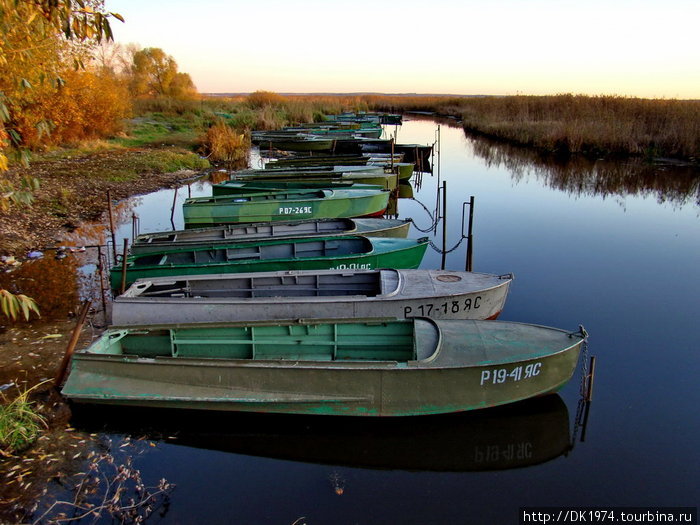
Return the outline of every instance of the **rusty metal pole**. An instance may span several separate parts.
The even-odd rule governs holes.
[[[138,230],[138,218],[136,214],[132,212],[132,241],[135,240],[138,235],[139,231]]]
[[[393,172],[394,164],[394,157],[395,151],[394,144],[394,140],[393,136],[390,140],[391,152],[391,159],[390,164],[392,172]]]
[[[76,345],[78,341],[82,327],[85,321],[90,304],[90,300],[86,300],[83,304],[78,316],[76,326],[75,326],[58,372],[54,379],[54,384],[58,387],[60,387],[63,381]]]
[[[123,294],[126,288],[127,266],[128,242],[128,238],[124,238],[124,242],[122,264],[122,271],[121,280],[120,293]]]
[[[97,262],[98,277],[100,282],[100,286],[101,302],[103,311],[105,326],[107,323],[107,312],[105,295],[104,276],[104,270],[102,253],[101,246],[98,245],[98,264]]]
[[[178,189],[180,189],[176,187],[175,189],[172,207],[171,210],[171,214],[170,219],[174,229],[174,218],[175,208],[177,199]]]
[[[116,244],[116,233],[115,233],[113,216],[112,205],[111,191],[107,189],[108,211],[109,219],[113,253],[114,265],[117,261]]]
[[[586,397],[586,402],[589,403],[591,402],[592,398],[593,385],[595,376],[595,356],[591,356],[590,361],[588,378],[587,382]]]
[[[469,211],[468,231],[467,242],[466,265],[465,270],[471,272],[473,268],[473,225],[474,203],[474,196],[470,196]]]
[[[447,212],[447,198],[446,181],[443,181],[442,190],[443,188],[443,208],[442,212],[443,228],[442,235],[443,239],[442,246],[442,256],[441,269],[444,270],[446,263],[446,254],[447,250],[446,246],[447,234],[447,222],[446,218]]]

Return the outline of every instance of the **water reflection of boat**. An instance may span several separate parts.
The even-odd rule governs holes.
[[[467,413],[423,417],[418,422],[412,418],[335,418],[319,416],[300,416],[253,414],[212,414],[189,411],[145,411],[140,409],[76,407],[72,423],[76,428],[137,435],[189,447],[288,460],[363,468],[461,472],[509,469],[532,466],[551,460],[568,452],[570,445],[568,408],[559,395],[553,394],[505,406]]]
[[[406,198],[410,199],[414,197],[414,193],[413,188],[410,183],[406,182],[401,182],[398,187],[398,198]]]

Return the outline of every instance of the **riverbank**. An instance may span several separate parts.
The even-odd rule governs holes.
[[[0,255],[24,256],[29,250],[41,250],[45,247],[54,246],[59,242],[62,234],[75,228],[82,222],[98,219],[107,209],[107,190],[115,200],[174,186],[210,166],[208,161],[189,151],[175,147],[160,149],[136,148],[114,148],[91,153],[69,155],[54,159],[45,159],[32,162],[30,166],[12,169],[3,176],[17,186],[23,178],[29,176],[38,178],[40,186],[34,195],[34,203],[30,206],[14,206],[0,215]]]

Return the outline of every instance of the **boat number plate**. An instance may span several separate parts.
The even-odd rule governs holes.
[[[521,365],[509,370],[506,368],[491,370],[483,370],[481,373],[481,380],[480,385],[483,386],[489,384],[497,384],[509,382],[514,382],[530,378],[537,376],[541,372],[542,366],[541,362],[526,364],[525,366]]]
[[[449,314],[457,314],[475,309],[479,309],[481,305],[482,296],[480,296],[466,298],[462,301],[451,301],[440,304],[434,304],[428,303],[404,307],[404,317],[408,318],[416,316],[439,318],[443,316],[449,316]]]
[[[290,207],[279,207],[278,213],[281,215],[308,214],[312,213],[312,206],[292,206]]]

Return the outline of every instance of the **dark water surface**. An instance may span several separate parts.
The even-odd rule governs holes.
[[[543,324],[573,330],[582,323],[590,333],[589,353],[597,357],[595,388],[586,429],[575,427],[581,368],[560,394],[498,409],[404,421],[374,421],[242,415],[196,415],[130,412],[88,418],[87,428],[107,423],[113,432],[157,439],[136,461],[148,485],[163,477],[176,485],[165,516],[152,516],[148,523],[193,523],[290,524],[302,516],[307,524],[394,524],[517,523],[519,506],[696,506],[700,498],[698,478],[700,419],[700,366],[698,328],[700,321],[700,175],[687,168],[614,162],[555,163],[528,152],[466,137],[461,129],[440,125],[440,176],[448,185],[448,248],[460,241],[462,203],[475,195],[474,270],[500,274],[512,272],[516,275],[501,319]],[[132,200],[120,213],[126,219],[132,211],[140,216],[141,232],[171,229],[172,189]],[[438,123],[416,119],[388,129],[402,143],[433,143]],[[412,217],[419,228],[427,228],[433,220],[417,201],[399,199],[398,217]],[[412,181],[415,198],[434,211],[438,176],[425,174],[419,187]],[[465,243],[446,257],[446,269],[464,270]],[[178,191],[173,225],[182,227],[181,201],[189,194],[186,186]],[[422,268],[440,268],[441,255],[429,248]],[[193,196],[209,194],[209,183],[196,182],[188,190]],[[130,236],[131,224],[125,223],[116,237]],[[434,244],[442,244],[440,226]],[[424,235],[413,227],[411,237]]]

